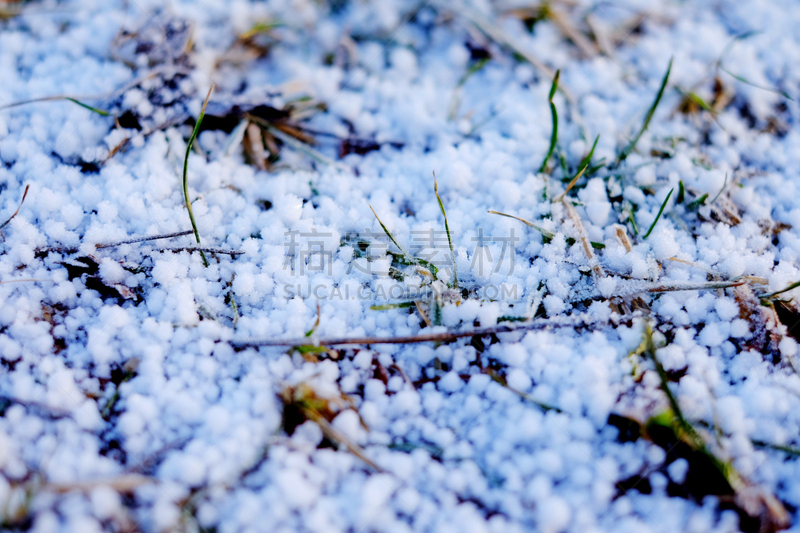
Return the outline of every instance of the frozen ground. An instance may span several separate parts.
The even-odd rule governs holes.
[[[800,110],[794,100],[800,92],[800,5],[780,0],[460,3],[392,0],[182,2],[49,0],[0,4],[0,223],[11,218],[0,230],[0,519],[3,530],[21,531],[614,532],[800,531],[800,378],[797,373],[798,288],[775,294],[800,279]],[[193,235],[119,244],[123,241],[192,230],[181,183],[187,144],[211,83],[216,85],[188,164],[188,195],[209,265],[205,266]],[[546,161],[553,123],[548,98],[555,69],[560,69],[557,143]],[[433,171],[447,219],[456,271],[434,186]],[[671,71],[651,121],[646,120],[672,59]],[[585,171],[560,198],[600,135]],[[285,341],[285,346],[254,347],[252,340]],[[431,332],[444,333],[436,341],[412,342]],[[391,244],[370,206],[396,241]]]

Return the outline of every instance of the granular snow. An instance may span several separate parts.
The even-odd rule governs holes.
[[[800,9],[777,1],[567,3],[321,2],[117,2],[0,1],[0,88],[0,224],[19,211],[0,231],[0,525],[7,530],[94,531],[732,531],[754,527],[745,509],[766,530],[797,526],[800,503],[800,387],[796,334],[798,288],[760,299],[800,280],[800,242],[798,105],[780,93],[797,96]],[[194,236],[98,246],[191,229],[182,188],[183,163],[191,128],[210,84],[216,84],[204,126],[188,157],[188,192],[203,247],[221,249],[205,268]],[[326,339],[391,337],[478,329],[497,330],[446,342],[320,345]],[[560,71],[557,148],[539,173],[550,143],[549,76],[526,56]],[[646,131],[625,161],[614,161],[640,128],[672,57],[670,81]],[[728,467],[731,494],[698,489],[697,472],[710,464]],[[554,200],[564,190],[599,134],[587,173],[566,196],[577,214]],[[295,347],[243,347],[242,340],[300,339]],[[546,329],[503,332],[537,316],[552,320]],[[675,404],[690,428],[663,436],[676,422]],[[568,314],[578,318],[569,326],[554,325]],[[111,114],[92,112],[63,96]],[[434,195],[434,171],[443,208]]]

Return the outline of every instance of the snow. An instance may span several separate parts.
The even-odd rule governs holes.
[[[800,514],[798,459],[758,443],[800,447],[800,401],[795,324],[761,304],[759,296],[800,280],[799,140],[797,103],[719,72],[723,90],[733,98],[716,112],[681,113],[681,90],[714,101],[714,65],[729,44],[723,65],[737,76],[798,95],[799,11],[776,0],[709,3],[626,1],[614,5],[552,2],[594,44],[587,14],[616,39],[613,54],[587,57],[549,20],[536,21],[532,33],[508,10],[526,3],[310,2],[120,2],[42,0],[27,3],[0,27],[0,224],[22,205],[0,234],[0,516],[3,527],[36,531],[373,531],[738,531],[740,518],[713,496],[681,498],[670,488],[692,479],[690,462],[670,456],[647,435],[628,443],[608,419],[614,413],[643,423],[670,408],[654,363],[639,350],[649,318],[655,352],[681,408],[713,450],[758,489],[782,501],[796,530]],[[233,106],[322,104],[299,122],[316,141],[313,156],[282,141],[280,158],[265,171],[250,163],[244,131],[204,130],[189,157],[188,190],[203,246],[245,252],[236,256],[190,252],[194,235],[104,247],[95,245],[191,229],[182,189],[183,160],[191,127],[212,82],[211,115]],[[549,327],[439,343],[355,344],[331,352],[239,347],[232,339],[301,339],[309,347],[331,337],[383,337],[520,325],[533,315],[551,320]],[[520,60],[477,28],[485,17],[511,44],[561,70],[558,147],[544,174],[538,172],[550,142],[549,80],[538,67]],[[555,199],[600,134],[592,164],[608,164],[570,190],[582,231]],[[618,166],[610,165],[642,124],[671,56],[674,68],[661,103],[635,150]],[[370,204],[398,242],[439,269],[439,279],[397,263]],[[129,109],[137,115],[141,130],[63,100],[8,104],[64,94],[119,116]],[[460,283],[456,291],[444,221],[434,190],[433,171],[447,215]],[[376,150],[346,154],[339,136],[380,142]],[[281,24],[245,45],[235,37],[269,20]],[[709,290],[669,290],[728,280],[745,285]],[[552,238],[489,209],[524,218],[552,233]],[[323,412],[336,437],[297,407]],[[621,491],[617,483],[638,474],[647,479],[637,488]],[[128,473],[142,476],[143,484],[123,489],[117,485]],[[671,189],[672,194],[650,236],[644,238]],[[465,78],[465,72],[487,53],[490,61]],[[588,259],[581,235],[599,246]],[[554,321],[572,316],[580,326],[557,326]],[[641,12],[638,30],[623,25]],[[787,301],[800,294],[797,288],[778,295]],[[416,300],[410,307],[372,308]],[[749,30],[766,31],[732,41]]]

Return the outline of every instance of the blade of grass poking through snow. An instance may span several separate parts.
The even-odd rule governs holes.
[[[727,181],[728,175],[726,172],[724,182],[722,187],[718,193],[714,198],[710,204],[714,204],[717,200],[720,197],[727,186]]]
[[[109,112],[90,106],[75,99],[70,97],[66,97],[65,99],[74,103],[86,109],[98,114],[102,116],[108,116],[112,115]]]
[[[662,97],[668,81],[672,65],[672,60],[671,58],[668,67],[668,68],[663,78],[657,95],[653,103],[646,114],[642,127],[637,134],[618,156],[616,163],[618,164],[625,160],[635,147],[641,137],[647,129],[658,106]]]
[[[726,68],[720,64],[720,70],[731,76],[737,80],[741,82],[756,88],[775,93],[781,95],[789,100],[794,101],[794,99],[787,93],[783,90],[771,87],[760,85],[750,81],[745,78],[730,71]]]
[[[553,239],[555,236],[555,234],[523,218],[508,214],[492,210],[489,210],[488,213],[503,216],[517,220],[525,224],[534,229],[543,235],[547,239]]]
[[[674,191],[674,188],[669,191],[666,197],[659,210],[655,219],[644,236],[643,239],[647,239],[655,227],[661,216],[668,202],[671,195]]]
[[[708,193],[704,194],[688,204],[687,207],[688,209],[693,210],[698,208],[703,205],[705,205],[705,203],[708,197]]]
[[[553,79],[548,99],[551,111],[552,121],[552,130],[549,148],[547,153],[539,169],[539,173],[544,173],[547,164],[553,153],[557,141],[558,131],[558,118],[557,109],[553,101],[556,92],[558,87],[558,83],[560,76],[560,70],[557,70]]]
[[[438,273],[438,269],[428,261],[422,260],[410,254],[410,252],[397,241],[392,234],[380,219],[372,206],[368,204],[384,232],[400,251],[400,257],[394,258],[403,264],[414,265],[428,270],[433,278],[437,280]],[[398,255],[390,251],[389,253],[394,256]]]
[[[440,208],[444,218],[445,226],[449,247],[450,248],[454,279],[453,284],[453,288],[458,288],[458,280],[457,273],[456,258],[451,238],[451,235],[446,213],[441,199],[438,192],[438,183],[434,171],[434,188],[436,197]]]
[[[732,72],[723,66],[723,59],[737,42],[741,41],[762,33],[761,31],[755,31],[749,31],[736,36],[733,38],[720,55],[716,63],[716,68],[724,72],[741,82],[754,87],[778,94],[792,101],[795,101],[785,91],[775,88],[756,84],[739,75]]]
[[[414,263],[418,263],[415,257],[410,254],[394,237],[379,217],[372,206],[368,204],[369,206],[384,232],[400,251],[408,260]]]
[[[595,140],[589,154],[585,157],[581,163],[577,173],[570,181],[565,190],[553,200],[553,204],[562,201],[563,199],[583,174],[587,168],[590,162],[599,139],[599,134]]]
[[[193,212],[188,190],[188,178],[187,180],[189,156],[191,149],[204,117],[205,111],[214,88],[213,84],[209,90],[206,98],[204,102],[192,133],[187,144],[184,162],[182,179],[184,196],[185,202],[195,237],[198,244],[202,243],[201,242],[195,219]],[[199,251],[206,267],[210,265],[203,251]]]
[[[634,235],[638,236],[639,233],[637,225],[635,221],[634,213],[631,209],[628,213],[628,220],[631,224]]]
[[[682,180],[679,180],[679,189],[678,194],[676,199],[676,203],[683,203],[683,202],[685,198],[685,188],[683,183]]]

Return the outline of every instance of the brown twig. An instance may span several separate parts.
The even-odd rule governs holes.
[[[126,240],[108,243],[101,243],[95,244],[95,249],[102,249],[115,247],[126,244],[131,244],[155,240],[173,238],[188,235],[193,233],[192,229],[179,232],[150,236],[136,237]],[[79,252],[79,248],[75,247],[50,247],[35,250],[37,254],[46,254],[52,252],[70,254]]]
[[[166,248],[155,249],[158,252],[177,252],[186,251],[191,252],[198,251],[206,253],[213,253],[227,255],[234,257],[238,255],[243,255],[245,252],[241,250],[234,250],[210,247],[192,246],[184,246],[186,247]]]
[[[73,491],[83,491],[88,492],[99,487],[109,487],[118,492],[125,493],[130,493],[140,486],[147,484],[156,483],[155,479],[137,474],[124,474],[115,478],[79,481],[70,483],[48,483],[42,488],[45,490],[52,490],[56,492],[63,493]]]
[[[364,344],[405,344],[427,342],[445,342],[455,340],[459,338],[538,329],[544,329],[548,327],[578,327],[596,322],[596,320],[587,315],[578,315],[543,319],[537,319],[526,322],[514,324],[505,324],[454,332],[447,331],[408,336],[390,337],[345,337],[325,339],[317,339],[305,337],[301,339],[250,339],[232,340],[231,344],[236,347],[279,346],[296,346],[312,342],[316,345],[326,346],[337,345]]]
[[[27,196],[29,189],[30,185],[26,185],[23,195],[19,205],[14,213],[0,226],[0,230],[10,223],[13,218],[18,214]]]

